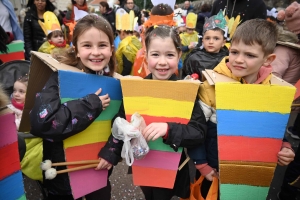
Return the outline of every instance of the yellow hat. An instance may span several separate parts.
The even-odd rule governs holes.
[[[133,31],[134,29],[134,20],[135,22],[134,12],[131,10],[128,15],[128,13],[123,9],[121,8],[117,10],[116,15],[116,29],[119,30]]]
[[[196,26],[197,19],[197,15],[194,13],[189,13],[186,18],[186,27],[189,28],[195,28]]]
[[[52,32],[58,30],[62,31],[61,30],[61,27],[59,22],[56,16],[53,12],[48,11],[43,14],[44,22],[40,21],[40,20],[38,21],[45,34],[46,35],[47,35]]]

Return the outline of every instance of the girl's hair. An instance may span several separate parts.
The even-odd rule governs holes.
[[[181,42],[180,37],[175,28],[168,26],[163,25],[159,26],[153,26],[149,28],[148,29],[146,32],[145,42],[146,50],[148,50],[151,40],[152,39],[156,37],[159,37],[163,39],[166,38],[170,37],[171,38],[176,49],[178,53],[178,55],[181,51]]]
[[[109,11],[109,6],[107,2],[103,1],[102,0],[99,4],[103,7],[107,8],[106,9],[106,11]]]
[[[58,36],[62,36],[64,39],[64,35],[63,32],[59,30],[56,30],[52,32],[47,35],[47,40],[51,40],[52,37]]]
[[[163,3],[159,4],[153,7],[151,11],[151,15],[157,15],[164,16],[169,15],[173,13],[173,9],[167,4],[161,4]]]
[[[51,0],[46,0],[46,2],[45,11],[49,11],[53,12],[56,8],[52,3],[52,2],[49,1]],[[30,10],[34,11],[32,12],[37,12],[37,9],[34,3],[35,0],[29,0],[27,4],[27,7],[30,7]]]
[[[73,5],[77,3],[76,2],[75,0],[71,0],[71,1]],[[84,4],[86,4],[86,0],[84,0]]]
[[[26,75],[20,77],[15,81],[18,82],[16,81],[23,83],[27,88],[28,84],[28,76],[26,73]]]
[[[76,67],[79,69],[89,73],[94,73],[94,72],[82,64],[81,59],[77,57],[78,50],[77,52],[78,46],[78,38],[86,31],[87,31],[93,27],[103,32],[108,36],[111,47],[114,43],[114,34],[112,29],[111,26],[108,21],[101,16],[93,15],[95,14],[91,14],[84,17],[78,21],[74,29],[72,43],[75,48],[71,47],[66,51],[65,51],[64,55],[55,57],[61,62]],[[110,76],[113,76],[115,69],[115,53],[116,52],[112,51],[112,55],[108,64],[110,72],[109,73]]]

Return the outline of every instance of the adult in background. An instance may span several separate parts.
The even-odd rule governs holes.
[[[210,5],[206,3],[205,3],[201,6],[200,11],[198,14],[196,26],[196,30],[200,35],[204,34],[202,33],[203,31],[203,27],[205,20],[206,16],[208,19],[211,15],[210,14],[211,9],[211,5]]]
[[[114,33],[115,33],[116,30],[115,25],[115,13],[113,9],[109,7],[108,3],[104,1],[102,1],[101,3],[100,1],[100,5],[99,8],[100,12],[105,19],[109,22],[112,28]]]
[[[59,12],[52,3],[48,0],[29,0],[27,6],[27,10],[24,22],[23,29],[24,34],[25,50],[25,57],[28,61],[29,60],[31,55],[30,54],[31,51],[38,51],[39,48],[45,41],[46,36],[44,32],[38,22],[38,20],[40,20],[44,23],[43,15],[46,11],[50,11],[55,13],[60,21],[62,21],[60,17]]]
[[[128,13],[132,10],[134,11],[135,17],[138,17],[138,25],[141,25],[141,13],[139,7],[136,5],[135,5],[133,0],[125,0],[124,3],[124,7],[123,5],[124,10]]]
[[[8,0],[0,0],[0,24],[5,31],[13,35],[10,35],[10,40],[22,40],[24,41],[23,33],[20,27],[19,26],[17,18],[15,14],[14,9],[12,3]]]
[[[235,17],[239,15],[240,15],[240,19],[241,23],[242,23],[248,20],[257,18],[266,19],[267,11],[266,5],[265,4],[263,0],[215,0],[212,7],[211,16],[216,15],[217,15],[220,10],[224,10],[226,7],[225,16],[226,14],[229,19],[232,17],[236,18]]]
[[[191,4],[190,1],[185,1],[184,4],[184,10],[188,11],[187,12],[187,15],[189,12],[193,12],[194,8]]]

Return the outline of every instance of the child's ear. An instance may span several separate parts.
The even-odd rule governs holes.
[[[226,43],[226,39],[224,38],[222,45],[223,48]]]
[[[265,60],[263,64],[264,66],[268,66],[276,59],[276,55],[274,54],[269,54],[265,59]]]

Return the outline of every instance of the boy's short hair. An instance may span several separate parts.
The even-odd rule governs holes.
[[[256,43],[261,46],[265,56],[273,53],[275,48],[278,36],[278,32],[277,28],[275,24],[263,19],[253,19],[245,22],[239,26],[237,28],[232,38],[231,43],[239,42],[241,41],[247,45],[252,45]]]
[[[222,29],[221,29],[217,27],[216,27],[212,29],[209,29],[211,30],[220,32],[223,36],[224,39],[226,39],[225,35],[224,37],[225,33]],[[206,30],[203,34],[203,38],[205,34],[207,31],[210,31],[208,30]]]

